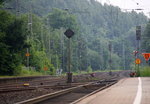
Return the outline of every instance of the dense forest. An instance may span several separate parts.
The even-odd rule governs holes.
[[[0,71],[0,75],[18,75],[22,69],[29,69],[26,67],[30,66],[29,70],[35,70],[42,73],[45,73],[43,69],[47,69],[46,74],[55,74],[56,69],[63,69],[63,73],[67,71],[68,44],[68,39],[64,34],[65,30],[69,28],[73,30],[75,34],[71,39],[71,51],[72,55],[71,64],[71,70],[75,72],[87,71],[87,72],[99,70],[123,70],[132,69],[134,58],[132,53],[136,48],[135,26],[140,25],[144,29],[149,19],[142,13],[136,13],[135,11],[127,12],[122,12],[119,7],[115,7],[111,5],[106,4],[102,5],[102,4],[94,0],[6,0],[5,2],[1,1],[0,12],[0,60]],[[150,25],[148,24],[144,33],[149,38]],[[142,44],[148,44],[149,40],[144,40]],[[146,45],[145,48],[148,52],[150,45]],[[112,47],[111,54],[109,47],[110,43]],[[110,53],[111,55],[111,64],[110,66]],[[29,56],[26,54],[29,53]]]

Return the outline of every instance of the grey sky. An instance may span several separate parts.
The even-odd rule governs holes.
[[[138,8],[143,9],[145,9],[143,11],[145,14],[146,15],[150,17],[148,14],[149,11],[150,13],[150,0],[96,0],[102,3],[113,4],[111,5],[119,6],[122,10],[131,9],[140,9]],[[137,4],[138,2],[138,6]],[[142,12],[141,10],[140,12]]]

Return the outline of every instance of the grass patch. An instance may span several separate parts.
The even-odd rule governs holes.
[[[91,73],[104,72],[110,72],[110,70],[95,70],[97,71],[93,71],[87,72],[89,71],[83,71],[73,72],[73,76],[74,75],[87,74]],[[124,70],[111,70],[111,72],[115,72],[122,71]]]
[[[38,76],[43,75],[43,73],[35,71],[36,70],[23,69],[22,68],[20,75],[18,76]]]
[[[44,75],[44,73],[38,72],[34,70],[24,69],[22,69],[18,75],[10,76],[0,76],[0,77],[5,78],[10,78],[17,77],[21,77],[24,76],[22,77],[29,76],[39,76]]]
[[[110,70],[96,70],[98,71],[93,71],[96,72],[110,72]],[[115,72],[122,71],[124,70],[111,70],[111,72]]]
[[[145,67],[141,69],[140,70],[140,76],[143,77],[150,77],[150,67]]]
[[[16,76],[5,76],[1,75],[0,78],[12,78]]]

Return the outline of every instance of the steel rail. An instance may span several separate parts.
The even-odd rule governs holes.
[[[94,91],[91,93],[87,95],[86,95],[79,99],[69,104],[76,104],[81,101],[87,98],[88,97],[93,95],[99,92],[100,91],[101,91],[115,84],[116,83],[118,82],[116,81],[114,82],[113,82],[105,86],[98,89],[99,90]]]
[[[14,104],[32,104],[40,102],[45,100],[48,99],[56,97],[70,92],[79,88],[90,85],[94,82],[83,85],[78,85],[80,86],[70,88],[63,90],[52,93],[44,95],[34,98],[20,102]]]
[[[91,82],[87,84],[83,85],[78,85],[80,86],[70,88],[63,90],[52,93],[51,93],[44,95],[34,98],[23,101],[16,103],[14,104],[31,104],[38,103],[44,101],[48,99],[51,99],[59,96],[62,95],[69,93],[70,93],[83,87],[89,87],[87,86],[97,85],[97,83],[104,85],[104,87],[102,87],[99,89],[87,95],[87,96],[85,94],[85,97],[87,97],[95,93],[109,87],[110,86],[116,83],[117,82],[117,78],[115,81],[114,78],[115,77],[108,79],[110,80],[107,79],[105,80],[103,79],[99,81],[95,82]],[[112,78],[114,80],[111,81]],[[103,83],[104,82],[106,83]]]

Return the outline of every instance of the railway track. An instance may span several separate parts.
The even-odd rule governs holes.
[[[36,90],[41,88],[46,89],[51,89],[56,90],[54,89],[59,90],[64,89],[72,87],[79,85],[82,85],[84,83],[73,83],[70,85],[71,84],[66,84],[62,83],[62,84],[51,85],[47,85],[33,86],[23,87],[19,87],[5,88],[0,89],[0,93],[11,92],[16,91],[14,92],[19,91],[32,90]]]
[[[17,81],[16,79],[16,82],[13,82],[5,84],[6,83],[0,84],[0,88],[8,86],[13,86],[11,85],[15,86],[22,85],[24,83],[38,84],[42,82],[44,83],[45,82],[55,81],[66,78],[64,77],[57,77],[55,78],[51,77],[53,78],[44,79],[40,79],[29,81],[31,80],[23,81]]]
[[[65,77],[59,77],[57,78],[45,79],[41,80],[29,81],[17,83],[13,83],[2,85],[0,87],[0,93],[6,92],[17,91],[32,90],[34,90],[38,88],[43,88],[50,87],[48,88],[54,87],[59,84],[59,85],[66,82],[66,81]],[[122,72],[118,73],[115,73],[115,76],[119,76],[120,77],[129,75],[128,74],[128,72]],[[105,79],[105,78],[108,73],[104,73],[100,74],[96,73],[96,77],[100,76],[102,78],[100,79]],[[80,77],[78,76],[74,76],[75,79],[80,79]],[[93,79],[92,80],[93,82]]]
[[[119,72],[112,72],[112,75],[108,75],[110,74],[106,72],[101,72],[95,73],[95,75],[94,77],[89,74],[88,74],[73,76],[74,81],[70,84],[66,83],[66,79],[65,77],[61,78],[55,77],[47,79],[39,80],[34,79],[34,82],[33,80],[28,81],[30,85],[28,86],[23,86],[24,82],[11,84],[1,84],[4,85],[0,87],[0,103],[3,104],[14,104],[17,102],[18,102],[33,98],[43,95],[43,96],[47,94],[58,92],[63,90],[67,90],[67,89],[84,85],[91,83],[95,84],[94,86],[93,84],[90,90],[90,87],[84,87],[80,88],[83,90],[78,89],[70,93],[70,94],[68,93],[66,97],[64,96],[64,99],[68,98],[69,98],[68,100],[72,102],[102,87],[107,83],[117,79],[118,80],[129,75],[128,72],[125,72],[121,71]],[[77,98],[72,99],[71,96],[75,97],[76,96]],[[95,83],[99,83],[99,85],[95,85],[97,84]],[[83,91],[86,91],[82,93],[79,93]],[[57,103],[60,104],[61,104],[61,102]],[[25,82],[27,83],[26,80]],[[60,97],[55,97],[58,98]],[[62,99],[63,99],[63,98],[59,98]],[[56,103],[51,103],[54,104]],[[66,104],[68,103],[63,103]],[[65,95],[67,94],[63,94]],[[16,86],[13,86],[14,85]],[[95,89],[92,89],[93,88]]]
[[[56,104],[66,104],[70,103],[75,104],[82,99],[91,95],[108,87],[114,84],[118,81],[116,78],[116,77],[111,78],[103,79],[99,81],[91,82],[83,85],[79,85],[75,87],[73,87],[59,91],[52,93],[41,96],[35,98],[20,102],[16,103],[17,104],[51,104],[49,103]]]
[[[64,77],[60,77],[52,78],[54,77],[47,79],[35,80],[31,81],[27,81],[17,82],[17,81],[14,83],[1,84],[0,87],[0,93],[8,92],[17,91],[32,90],[34,90],[38,88],[51,87],[52,85],[52,87],[59,84],[59,85],[66,82],[66,78],[63,76]],[[85,76],[86,79],[83,80],[85,81],[81,81],[82,83],[87,81],[84,80],[87,80],[88,78],[89,81],[94,80],[92,79],[90,80],[91,76],[87,74],[85,74],[86,78]],[[74,76],[74,78],[76,81],[74,82],[78,83],[79,81],[75,79],[80,79],[80,76]],[[107,74],[105,73],[101,74],[103,75]],[[84,76],[83,74],[82,76]]]
[[[22,82],[18,83],[14,83],[6,84],[0,86],[0,93],[6,92],[17,91],[30,90],[34,90],[34,89],[43,87],[48,86],[52,86],[56,85],[56,84],[61,82],[61,83],[65,82],[65,78],[63,77],[61,78],[48,79],[44,80],[30,81]]]

